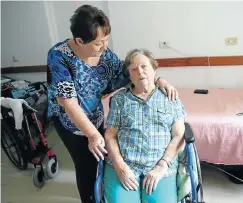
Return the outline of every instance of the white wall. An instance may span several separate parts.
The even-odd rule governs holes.
[[[114,49],[120,58],[124,59],[128,50],[135,48],[146,48],[153,52],[154,56],[159,58],[206,56],[239,55],[243,55],[243,27],[241,22],[243,18],[243,2],[208,2],[204,1],[200,2],[165,2],[115,2],[109,1],[108,5],[111,22],[113,30],[112,36]],[[157,71],[157,75],[162,76],[177,87],[200,87],[204,88],[217,87],[243,87],[243,66],[229,66],[227,67],[189,67],[167,68],[161,68]],[[238,37],[238,46],[227,47],[224,43],[225,37]],[[159,49],[159,41],[167,41],[171,49]]]
[[[96,6],[104,11],[108,16],[108,11],[107,2],[97,1],[32,1],[34,2],[26,1],[19,2],[15,1],[13,2],[7,1],[9,2],[1,2],[1,27],[2,31],[1,48],[2,50],[1,67],[25,66],[38,65],[42,65],[46,64],[47,53],[51,46],[60,41],[72,37],[69,26],[70,26],[69,21],[75,10],[80,6],[84,4],[90,4]],[[13,62],[12,59],[13,55],[17,58],[19,62]],[[110,38],[110,45],[112,48],[112,42]]]
[[[214,66],[212,67],[191,67],[159,68],[157,71],[157,76],[161,76],[171,83],[176,87],[185,88],[243,88],[243,66]]]
[[[78,6],[88,3],[101,8],[110,17],[112,28],[112,35],[110,39],[110,45],[120,58],[124,59],[127,51],[133,48],[146,48],[152,51],[156,58],[229,55],[243,55],[243,26],[241,26],[243,17],[243,2],[194,2],[190,1],[186,2],[168,2],[164,1],[160,2],[138,1],[134,2],[122,1],[111,1],[107,2],[101,1],[94,2],[90,1],[60,1],[18,2],[1,2],[2,8],[2,67],[36,65],[42,65],[46,64],[46,57],[48,49],[55,43],[70,37],[69,24],[70,17]],[[243,66],[236,67],[230,66],[226,67],[196,67],[162,68],[158,70],[158,75],[160,75],[178,87],[243,87]],[[238,37],[238,45],[229,47],[224,44],[224,38],[234,36]],[[166,41],[174,49],[160,49],[158,45],[159,41]],[[16,56],[20,61],[16,63],[12,62],[12,56]],[[31,79],[38,79],[30,75],[24,74]],[[41,79],[45,76],[42,74]]]
[[[107,2],[97,1],[50,1],[18,2],[14,2],[1,2],[1,22],[2,20],[1,28],[2,32],[1,45],[2,54],[1,59],[1,68],[7,67],[39,65],[45,65],[46,61],[47,53],[51,46],[60,41],[72,37],[70,29],[70,19],[76,9],[83,4],[90,4],[103,10],[109,16]],[[9,76],[18,79],[25,79],[31,81],[46,81],[46,73],[21,73],[19,74],[6,74]],[[110,36],[109,42],[111,50],[112,48],[112,38]],[[13,56],[17,58],[19,62],[13,62],[12,58]]]
[[[1,67],[19,66],[41,65],[45,64],[47,52],[51,44],[44,8],[43,2],[39,1],[33,2],[23,2],[16,1],[12,2],[1,2],[1,63]],[[14,56],[20,61],[13,63],[12,57]]]
[[[146,1],[136,2],[118,2],[110,1],[108,4],[113,31],[112,36],[114,49],[121,58],[124,58],[128,50],[134,48],[146,48],[152,51],[156,57],[160,58],[173,57],[198,56],[231,55],[236,55],[243,54],[243,26],[240,25],[243,18],[243,2],[197,2],[188,1],[186,2],[169,2],[165,1],[159,2],[150,2]],[[224,43],[224,38],[237,36],[239,42],[238,46],[227,47]],[[169,45],[183,53],[181,54],[169,49],[159,49],[159,41],[168,41]]]

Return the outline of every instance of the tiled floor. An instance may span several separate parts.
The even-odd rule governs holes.
[[[48,139],[48,143],[54,150],[59,160],[60,172],[56,178],[48,181],[42,189],[35,188],[32,182],[32,169],[31,165],[27,171],[20,171],[12,165],[6,156],[3,150],[1,150],[2,155],[1,164],[1,181],[2,203],[80,203],[75,183],[75,176],[72,163],[70,159],[69,155],[54,130],[50,129]],[[202,166],[202,170],[204,183],[204,194],[206,203],[243,203],[243,185],[237,185],[232,183],[219,171],[206,166]]]

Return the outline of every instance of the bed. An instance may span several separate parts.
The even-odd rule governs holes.
[[[208,89],[209,90],[208,94],[194,94],[195,89],[185,88],[178,88],[180,98],[183,103],[188,114],[186,120],[191,126],[195,136],[197,148],[200,160],[210,163],[228,165],[243,165],[243,114],[241,114],[243,111],[243,88],[239,89],[224,89],[220,88]],[[106,120],[109,109],[108,105],[110,96],[103,99],[103,103],[105,112],[105,118]]]
[[[196,140],[196,147],[197,147],[200,160],[210,163],[228,165],[243,165],[243,115],[241,114],[243,111],[243,89],[209,89],[208,94],[194,94],[194,89],[182,89],[178,89],[179,94],[188,114],[186,120],[192,127]]]

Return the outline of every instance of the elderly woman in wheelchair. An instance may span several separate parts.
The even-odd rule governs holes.
[[[107,120],[107,129],[105,134],[105,138],[108,155],[104,169],[103,185],[104,187],[104,201],[110,203],[125,203],[129,202],[136,203],[144,202],[152,203],[156,202],[161,203],[176,203],[178,200],[178,194],[177,177],[179,162],[179,157],[185,147],[184,136],[185,129],[184,118],[186,114],[184,107],[180,100],[170,101],[163,91],[155,85],[155,71],[158,66],[156,61],[149,51],[142,49],[136,49],[129,52],[125,60],[125,64],[128,70],[130,76],[131,84],[113,96],[110,101],[110,105],[109,114]]]

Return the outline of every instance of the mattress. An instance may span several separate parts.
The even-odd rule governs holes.
[[[188,114],[186,121],[191,125],[196,141],[196,145],[200,160],[211,163],[229,165],[243,165],[243,113],[243,89],[209,89],[208,94],[194,94],[194,89],[183,88],[178,90],[180,98],[183,103]]]

